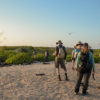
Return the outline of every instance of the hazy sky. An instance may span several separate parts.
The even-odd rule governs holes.
[[[62,40],[63,41],[65,46],[71,47],[78,41],[87,42],[94,48],[100,48],[100,0],[0,0],[0,32],[1,34],[3,30],[3,33],[0,38],[0,41],[4,40],[2,41],[0,45],[23,45],[42,46],[55,46],[55,42],[58,40]],[[67,34],[72,32],[72,35]]]

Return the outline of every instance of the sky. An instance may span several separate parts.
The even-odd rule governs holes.
[[[59,40],[62,40],[65,46],[68,47],[73,47],[78,41],[87,42],[93,47],[91,48],[100,48],[100,0],[0,0],[0,45],[11,46],[50,46],[48,47],[56,46],[56,42]]]

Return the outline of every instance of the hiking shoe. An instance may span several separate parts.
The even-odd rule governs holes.
[[[66,72],[65,77],[66,77],[66,81],[70,81],[69,80]]]
[[[61,78],[59,74],[58,77],[58,81],[61,81]]]
[[[66,77],[66,81],[69,81],[68,77],[67,79]]]
[[[83,96],[88,95],[88,92],[82,92],[82,94]]]

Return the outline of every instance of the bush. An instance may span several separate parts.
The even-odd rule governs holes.
[[[68,55],[66,59],[68,63],[69,62],[71,61],[71,55]]]
[[[56,48],[48,47],[39,47],[23,46],[13,46],[15,47],[11,46],[7,47],[5,46],[1,46],[0,49],[0,63],[2,64],[6,64],[4,63],[9,64],[22,64],[26,63],[28,64],[32,63],[34,59],[33,52],[33,51],[37,53],[36,59],[34,60],[42,62],[46,61],[45,60],[45,51],[46,51],[48,50],[50,55],[49,57],[49,61],[54,61],[55,59],[55,57],[51,55],[54,53],[55,49]],[[94,55],[95,63],[100,63],[100,59],[99,54],[100,56],[100,50],[98,49],[99,50],[94,50]],[[67,59],[66,57],[67,62],[70,62],[71,60],[71,53],[73,49],[69,48],[66,49],[68,54]]]
[[[5,52],[0,52],[0,60],[1,62],[5,62],[6,59],[16,54],[15,52],[9,51],[3,51]]]
[[[34,60],[42,62],[45,61],[45,56],[42,54],[37,54],[36,57],[36,59]]]
[[[55,60],[55,56],[51,56],[53,55],[49,56],[49,61],[54,61]]]
[[[94,57],[95,63],[100,63],[100,57],[99,56],[96,56]]]
[[[26,63],[29,64],[33,62],[33,59],[31,54],[27,53],[20,53],[18,54],[17,54],[13,56],[8,58],[5,62],[7,64],[22,64]]]
[[[0,62],[4,62],[7,58],[7,56],[4,52],[0,52]]]

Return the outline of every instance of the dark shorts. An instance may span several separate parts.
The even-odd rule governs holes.
[[[61,59],[56,57],[55,60],[55,67],[58,68],[61,66],[61,68],[66,69],[65,63],[64,59]]]

